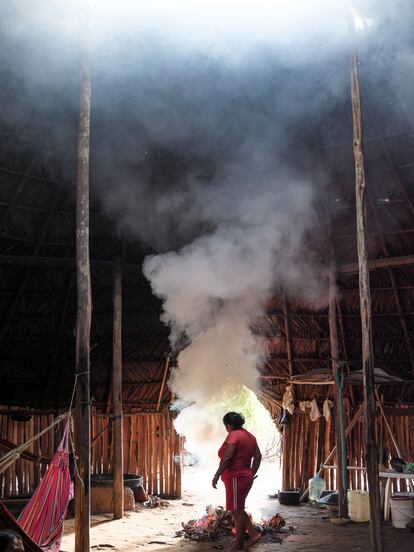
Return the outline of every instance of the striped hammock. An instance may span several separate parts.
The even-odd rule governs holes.
[[[36,490],[20,516],[16,521],[5,506],[1,503],[0,514],[0,526],[14,530],[22,536],[25,545],[25,549],[31,552],[38,552],[39,550],[57,552],[59,549],[63,531],[63,523],[65,518],[70,497],[70,490],[71,484],[70,480],[68,439],[69,423],[66,423],[62,440],[45,474]]]

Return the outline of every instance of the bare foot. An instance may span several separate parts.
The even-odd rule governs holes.
[[[261,538],[262,534],[258,532],[256,534],[250,537],[245,546],[245,549],[247,549],[256,544]]]

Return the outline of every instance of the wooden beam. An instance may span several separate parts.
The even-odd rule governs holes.
[[[117,258],[114,263],[113,278],[113,359],[112,382],[113,412],[114,416],[113,421],[113,471],[114,475],[113,498],[114,506],[113,515],[114,519],[122,519],[124,511],[123,472],[124,474],[123,459],[123,439],[122,384],[122,263],[120,258]]]
[[[376,552],[382,552],[381,517],[378,465],[378,449],[376,439],[376,412],[374,366],[372,338],[371,304],[367,247],[366,238],[366,185],[362,144],[362,120],[358,68],[358,60],[355,35],[355,28],[353,20],[350,24],[353,41],[350,52],[350,77],[353,129],[353,145],[355,168],[357,241],[359,277],[362,343],[362,354],[364,401],[366,405],[365,432],[365,444],[367,475],[369,488],[370,512],[370,529],[371,543]]]
[[[24,256],[16,255],[0,255],[0,264],[6,265],[21,266],[46,267],[60,269],[75,269],[75,259],[71,258],[59,257]],[[372,270],[390,267],[395,268],[414,265],[414,255],[405,255],[407,256],[388,257],[370,260],[368,262],[368,269]],[[338,266],[338,274],[358,274],[358,263],[346,263]],[[92,268],[106,268],[108,269],[112,267],[112,261],[103,259],[92,259],[90,262]],[[139,263],[127,263],[123,262],[123,270],[134,271],[141,271],[141,267]]]
[[[157,406],[156,410],[159,411],[161,403],[165,385],[168,372],[170,359],[169,355],[168,355],[165,362],[163,377],[160,388],[157,404]]]
[[[69,269],[74,270],[76,267],[76,261],[74,258],[56,257],[42,257],[33,255],[31,256],[9,255],[0,255],[0,264],[16,266],[39,267],[62,269]],[[100,259],[92,259],[90,262],[92,268],[97,268],[112,269],[112,261]],[[123,263],[123,269],[134,271],[141,271],[141,266],[137,263]]]
[[[313,313],[291,313],[287,316],[289,320],[300,319],[315,319],[321,318],[325,319],[328,318],[328,312],[317,312]],[[351,319],[360,318],[360,313],[357,314],[343,313],[339,303],[337,301],[338,319]],[[389,312],[382,312],[372,313],[372,317],[380,318],[383,317],[398,317],[400,313],[392,311],[394,312],[387,311]],[[278,318],[283,319],[284,317],[283,313],[268,311],[262,318]],[[414,311],[410,310],[403,313],[406,316],[414,316]],[[33,315],[25,316],[26,320],[28,317],[35,318],[42,315]],[[392,286],[383,291],[392,291]],[[345,290],[341,286],[341,292],[349,291],[351,290]],[[407,289],[403,287],[398,287],[398,289]],[[353,291],[359,291],[356,287]],[[99,314],[106,311],[98,311]],[[344,332],[343,336],[346,336],[346,332]],[[48,311],[46,315],[49,315]]]
[[[77,475],[75,479],[75,552],[90,552],[90,446],[91,438],[90,415],[90,332],[92,311],[89,242],[89,161],[90,129],[91,85],[89,61],[86,51],[82,51],[80,66],[80,99],[78,129],[76,185],[76,261],[77,295],[76,354],[76,395],[75,418],[75,446],[77,457]]]
[[[412,266],[414,263],[414,255],[405,255],[407,256],[391,257],[386,257],[373,260],[367,260],[367,270],[372,270],[386,268],[396,268],[406,266]],[[338,271],[339,274],[358,274],[359,270],[359,266],[358,263],[347,263],[339,266]]]

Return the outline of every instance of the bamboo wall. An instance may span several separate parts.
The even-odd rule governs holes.
[[[0,496],[4,497],[15,496],[23,496],[31,494],[37,486],[40,480],[47,468],[47,464],[39,463],[28,460],[18,459],[11,467],[0,474]],[[9,415],[0,415],[0,437],[9,441],[15,444],[20,444],[26,441],[46,427],[51,424],[54,418],[53,414],[47,414],[43,415],[36,415],[26,422],[19,422],[13,421]],[[53,455],[59,438],[60,432],[52,429],[31,445],[27,450],[38,457],[45,457],[50,459]],[[0,448],[0,454],[3,455],[5,451]]]
[[[183,446],[183,440],[176,433],[173,427],[173,420],[168,411],[157,413],[143,413],[125,416],[123,420],[124,426],[124,473],[143,475],[144,487],[148,493],[176,497],[181,496],[181,461]],[[10,468],[0,475],[0,496],[4,497],[29,495],[34,491],[47,467],[46,463],[39,463],[19,458]],[[36,414],[27,422],[16,422],[8,415],[2,414],[0,418],[0,437],[16,444],[21,444],[46,427],[53,421],[53,414],[40,415]],[[91,453],[92,471],[98,474],[111,473],[112,465],[112,429],[109,425],[92,447]],[[48,432],[27,449],[38,457],[52,458],[60,439],[61,428]],[[95,414],[92,418],[92,438],[107,426],[109,417]],[[0,456],[5,452],[0,449]]]
[[[178,436],[173,427],[173,420],[169,413],[147,413],[131,415],[123,419],[124,443],[124,472],[130,474],[138,474],[143,476],[145,488],[149,494],[158,494],[173,497],[181,497],[181,461],[183,446],[182,438]],[[96,443],[92,449],[92,468],[94,473],[111,473],[112,469],[111,461],[112,431],[110,427]],[[92,421],[92,435],[97,435],[108,423],[108,418],[103,416],[93,416]]]
[[[322,417],[315,422],[311,421],[309,415],[297,413],[292,417],[284,438],[283,463],[283,475],[286,488],[299,488],[303,492],[307,487],[308,481],[319,469],[335,445],[334,420],[333,414],[328,422]],[[408,407],[400,406],[397,408],[386,410],[386,416],[405,460],[409,462],[414,462],[414,417],[410,408],[410,414],[404,415],[405,410],[409,411]],[[365,466],[364,431],[364,420],[362,416],[346,440],[347,446],[347,454],[349,466],[356,467],[361,467]],[[377,422],[377,431],[380,459],[385,466],[389,468],[389,460],[397,455],[392,443],[391,438],[382,418],[378,415]],[[367,483],[365,471],[359,470],[349,470],[349,489],[367,489]],[[323,470],[328,489],[336,489],[336,470]],[[356,410],[350,407],[349,401],[345,403],[345,426],[349,423]],[[406,490],[406,481],[393,481],[394,491]],[[336,457],[328,465],[336,465]]]

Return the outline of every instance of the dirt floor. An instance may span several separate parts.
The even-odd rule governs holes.
[[[146,509],[141,507],[135,512],[128,512],[123,520],[113,521],[111,515],[94,516],[91,534],[93,552],[104,551],[108,552],[115,551],[131,552],[142,548],[149,552],[190,552],[211,550],[215,548],[226,548],[232,543],[228,540],[218,541],[211,543],[199,543],[175,536],[176,531],[181,530],[181,522],[200,517],[203,513],[206,505],[215,498],[216,504],[223,503],[223,488],[211,492],[207,485],[206,477],[193,468],[186,473],[182,500],[169,501],[169,506],[164,508]],[[276,489],[268,488],[266,473],[261,483],[256,486],[252,507],[255,516],[271,517],[277,511],[284,516],[288,525],[294,527],[294,532],[280,543],[270,542],[260,543],[251,549],[260,552],[268,552],[279,549],[289,552],[308,552],[312,551],[335,552],[363,551],[369,549],[369,525],[352,523],[344,527],[336,527],[331,523],[328,510],[315,509],[306,505],[299,507],[280,506],[277,500],[269,499],[267,495],[274,493]],[[384,526],[384,552],[410,552],[414,550],[414,534],[406,530],[393,529],[390,522]],[[61,550],[67,552],[74,552],[74,519],[68,519],[65,524],[65,533]]]

